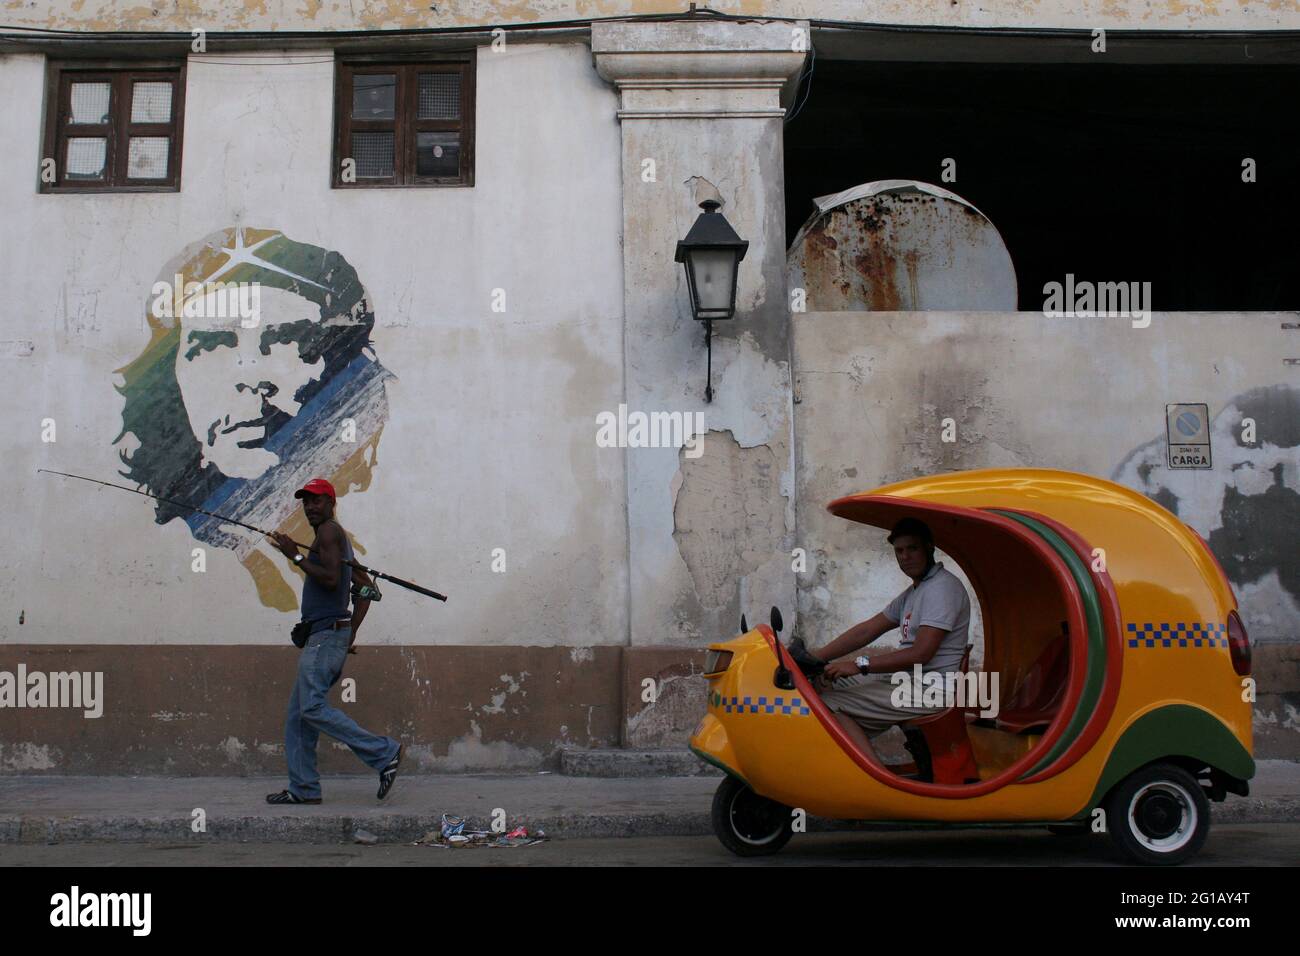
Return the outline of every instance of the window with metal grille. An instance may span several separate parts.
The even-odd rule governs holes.
[[[423,55],[418,60],[351,57],[337,61],[333,184],[336,188],[410,186],[473,186],[475,53]]]
[[[185,66],[183,61],[152,61],[148,63],[98,63],[53,61],[49,64],[45,140],[40,182],[41,191],[179,191]]]

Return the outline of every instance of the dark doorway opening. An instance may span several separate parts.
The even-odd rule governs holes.
[[[1300,223],[1300,66],[918,63],[817,60],[802,107],[785,128],[787,245],[813,210],[812,198],[878,179],[918,179],[951,190],[976,205],[1001,232],[1017,270],[1020,310],[1042,310],[1046,282],[1064,282],[1067,274],[1093,282],[1149,281],[1156,311],[1256,311],[1300,309],[1299,227]],[[1256,163],[1256,182],[1242,182],[1243,162],[1248,157]],[[942,181],[944,159],[956,160],[956,182]]]

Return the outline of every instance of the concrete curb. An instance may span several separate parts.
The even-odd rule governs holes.
[[[261,815],[209,817],[205,833],[192,832],[190,815],[24,816],[0,816],[0,845],[90,842],[169,843],[254,843],[327,844],[350,843],[357,828],[370,832],[386,844],[413,842],[438,825],[439,815],[398,814],[269,816]],[[525,825],[531,833],[541,828],[551,838],[599,838],[697,836],[712,834],[708,807],[702,809],[644,813],[573,812],[512,814],[509,825]],[[1230,801],[1212,806],[1213,823],[1300,823],[1300,800]],[[860,830],[933,829],[924,825],[877,825],[809,818],[809,832]],[[467,816],[466,829],[491,830],[490,817]]]
[[[567,749],[560,752],[560,772],[567,776],[588,777],[641,777],[724,776],[721,770],[705,762],[689,750],[593,750]]]
[[[205,833],[192,832],[190,817],[13,817],[0,817],[0,844],[43,844],[89,842],[166,843],[240,843],[334,844],[353,842],[353,833],[359,829],[375,834],[382,844],[409,843],[438,828],[439,817],[397,815],[385,816],[241,817],[209,819]],[[609,816],[574,813],[553,815],[512,815],[510,826],[525,825],[531,833],[541,828],[549,837],[594,838],[707,835],[711,832],[708,811]],[[466,817],[466,829],[491,830],[489,818]]]

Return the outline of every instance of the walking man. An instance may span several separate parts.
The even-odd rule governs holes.
[[[368,732],[349,716],[328,703],[327,694],[340,677],[358,629],[367,612],[370,600],[358,598],[350,615],[348,610],[351,588],[353,551],[347,536],[334,517],[336,495],[331,483],[315,477],[293,495],[302,500],[305,515],[317,535],[305,558],[289,536],[275,532],[270,535],[277,548],[306,574],[302,602],[302,621],[308,623],[309,637],[300,653],[296,681],[288,709],[285,744],[290,788],[267,796],[268,804],[320,804],[321,790],[315,754],[321,731],[350,747],[360,760],[379,772],[378,799],[384,799],[395,780],[401,760],[401,745],[397,740]],[[366,572],[356,571],[358,583],[372,584]]]

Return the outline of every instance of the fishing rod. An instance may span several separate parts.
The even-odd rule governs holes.
[[[251,531],[270,537],[272,533],[260,528],[220,514],[202,509],[184,502],[121,485],[73,474],[55,471],[41,468],[37,471],[54,475],[82,480],[108,487],[141,495],[220,520]],[[363,565],[354,560],[344,560],[343,563],[379,579],[387,581],[409,590],[446,602],[446,596],[411,582]],[[309,546],[290,539],[295,546],[308,552],[312,550]]]

